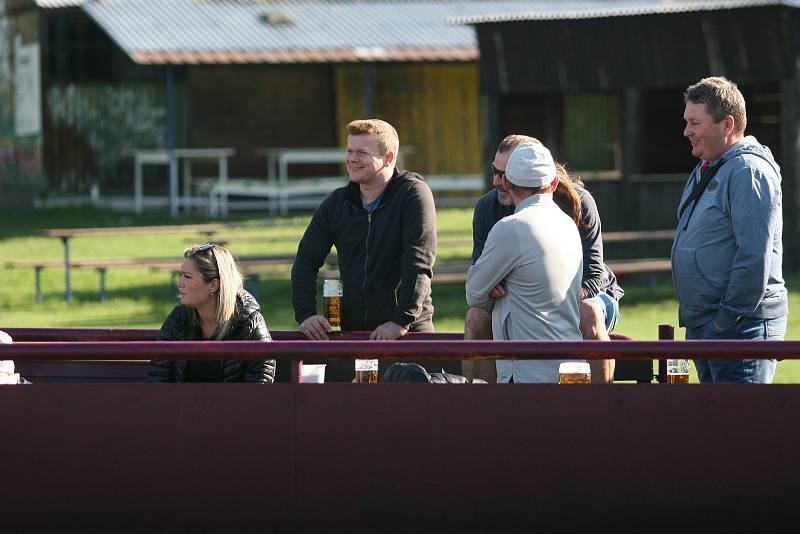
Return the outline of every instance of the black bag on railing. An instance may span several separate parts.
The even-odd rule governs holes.
[[[407,383],[466,384],[470,383],[466,377],[459,375],[448,373],[443,370],[441,373],[428,373],[426,369],[420,365],[415,363],[396,362],[391,365],[383,375],[382,382],[387,383]],[[478,379],[474,379],[472,383],[486,383],[485,381]]]

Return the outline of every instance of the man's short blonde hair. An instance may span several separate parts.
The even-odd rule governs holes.
[[[399,148],[399,137],[394,127],[389,123],[379,119],[359,119],[351,122],[346,126],[348,135],[354,136],[358,135],[375,134],[378,140],[378,148],[381,155],[385,155],[390,152],[397,156]]]

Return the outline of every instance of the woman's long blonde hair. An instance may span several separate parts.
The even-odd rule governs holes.
[[[220,245],[210,243],[205,245],[191,247],[184,252],[184,257],[194,261],[204,281],[209,282],[215,279],[219,279],[219,290],[215,293],[216,301],[216,327],[211,339],[222,340],[228,335],[236,312],[237,296],[243,285],[242,277],[230,252]],[[196,309],[190,309],[190,317],[196,325],[200,325],[200,318]]]

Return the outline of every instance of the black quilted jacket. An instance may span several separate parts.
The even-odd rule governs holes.
[[[225,340],[272,340],[257,302],[251,294],[243,290],[238,294],[234,323]],[[227,360],[219,362],[222,382],[250,382],[273,383],[275,373],[275,360]],[[189,311],[184,305],[177,305],[162,325],[158,338],[162,341],[193,341],[202,340],[202,332],[200,327],[191,324]],[[185,382],[187,378],[187,365],[192,363],[185,361],[151,360],[148,376],[148,382]]]

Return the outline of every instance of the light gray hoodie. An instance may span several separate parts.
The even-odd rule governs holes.
[[[680,217],[672,249],[672,273],[679,304],[679,322],[681,326],[700,327],[713,319],[720,328],[727,330],[744,317],[766,319],[780,317],[788,313],[787,294],[782,276],[782,201],[780,169],[768,148],[763,146],[752,136],[746,136],[711,164],[722,165],[694,206],[689,205]],[[685,187],[678,209],[683,205],[699,178],[700,168],[698,163]]]

